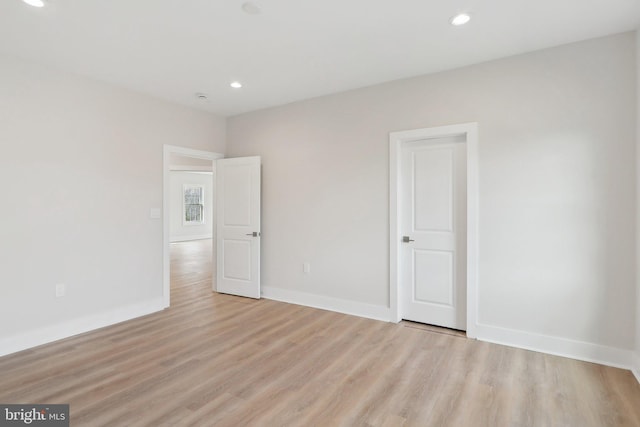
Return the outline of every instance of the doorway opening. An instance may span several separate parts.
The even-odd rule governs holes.
[[[216,159],[223,158],[222,154],[169,145],[165,145],[163,151],[163,298],[165,309],[171,305],[172,278],[175,286],[186,286],[206,280],[210,283],[211,289],[215,291],[215,268],[216,264],[215,247],[215,179],[216,175],[215,164]]]
[[[442,308],[452,307],[456,310],[464,310],[462,321],[468,337],[475,338],[477,319],[478,234],[477,229],[478,211],[477,123],[455,125],[390,133],[390,308],[392,321],[400,322],[411,309],[430,310],[429,316],[443,317]],[[439,198],[445,203],[456,205],[453,198],[458,198],[458,205],[466,205],[464,224],[454,224],[457,218],[451,209],[432,209],[433,198]],[[466,250],[466,262],[462,265],[456,265],[453,249],[464,245]],[[436,278],[437,288],[430,288],[417,284],[421,277]],[[458,289],[453,285],[457,272],[466,270],[466,279],[457,285]],[[452,231],[466,227],[466,236],[463,242],[455,241],[458,236]],[[456,179],[463,179],[466,188],[455,194]],[[407,299],[419,302],[413,307],[407,308]],[[461,142],[466,150],[457,150],[455,142]],[[459,175],[455,170],[455,164],[464,169]],[[422,178],[422,189],[416,190],[420,184],[414,183]],[[416,215],[423,216],[417,220],[422,224],[416,224]],[[420,299],[429,303],[420,305]],[[456,302],[456,298],[466,300]],[[409,299],[405,293],[412,294]]]
[[[204,239],[179,241],[170,243],[170,282],[171,302],[175,305],[177,297],[181,303],[192,300],[203,298],[211,291],[211,286],[215,286],[215,278],[213,256],[213,242],[212,238]]]

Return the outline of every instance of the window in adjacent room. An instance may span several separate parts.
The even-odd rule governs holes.
[[[200,185],[185,184],[183,188],[184,198],[184,205],[183,225],[199,225],[204,224],[204,187]]]

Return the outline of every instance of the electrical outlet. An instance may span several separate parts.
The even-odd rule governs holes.
[[[57,284],[55,287],[55,293],[56,297],[64,297],[66,293],[66,288],[64,284]]]
[[[308,262],[304,262],[303,265],[303,272],[306,274],[310,273],[310,263]]]

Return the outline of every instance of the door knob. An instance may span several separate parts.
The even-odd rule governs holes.
[[[247,235],[248,236],[257,237],[261,234],[258,232],[253,232],[245,235]]]
[[[402,241],[402,242],[407,243],[415,241],[416,240],[410,239],[410,237],[408,236],[403,236]]]

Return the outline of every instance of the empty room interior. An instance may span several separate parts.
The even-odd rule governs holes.
[[[640,0],[564,1],[299,1],[3,0],[0,7],[0,185],[4,199],[0,220],[0,425],[153,426],[640,426]]]

